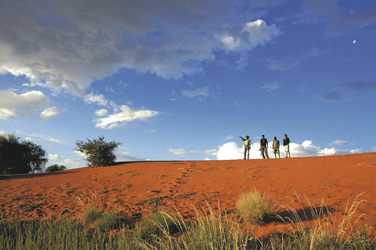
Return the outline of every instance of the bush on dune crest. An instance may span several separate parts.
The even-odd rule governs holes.
[[[84,154],[87,161],[90,165],[98,167],[109,166],[114,164],[116,159],[116,154],[115,156],[114,151],[121,143],[113,141],[106,142],[104,136],[91,140],[89,139],[85,142],[80,140],[76,141],[76,150]]]

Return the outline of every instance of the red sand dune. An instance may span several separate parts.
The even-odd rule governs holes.
[[[196,214],[195,208],[200,210],[200,204],[206,206],[206,201],[211,205],[214,211],[220,206],[221,211],[234,210],[236,200],[242,193],[254,190],[264,193],[279,205],[275,210],[281,215],[286,215],[286,206],[294,207],[298,211],[309,210],[309,202],[318,208],[323,200],[331,212],[337,211],[341,216],[347,205],[352,203],[355,197],[362,194],[359,199],[368,201],[359,205],[356,216],[363,214],[360,223],[368,222],[372,227],[376,226],[376,195],[375,191],[376,169],[376,153],[357,154],[323,157],[310,157],[285,159],[251,160],[192,161],[150,162],[135,162],[103,168],[83,168],[51,173],[0,176],[0,214],[5,218],[29,219],[34,218],[58,218],[69,215],[81,217],[85,204],[94,204],[104,210],[114,209],[120,211],[123,217],[131,223],[142,217],[148,217],[153,209],[157,207],[163,211],[171,211],[175,208],[187,219]],[[273,222],[259,227],[259,232],[270,232],[282,223]]]

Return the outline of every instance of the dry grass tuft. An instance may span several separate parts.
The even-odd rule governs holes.
[[[254,224],[260,224],[265,223],[270,216],[274,214],[273,211],[274,204],[266,195],[258,193],[255,189],[254,191],[247,193],[241,195],[236,202],[236,207],[244,221]]]

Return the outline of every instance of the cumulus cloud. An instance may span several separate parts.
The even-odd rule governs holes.
[[[216,59],[213,51],[219,50],[232,51],[248,51],[258,45],[262,45],[273,40],[280,33],[278,27],[266,24],[260,17],[260,8],[271,6],[255,4],[244,1],[236,4],[231,0],[221,0],[215,4],[208,0],[198,1],[185,1],[181,0],[164,2],[143,0],[115,1],[68,0],[64,1],[50,0],[38,0],[34,1],[21,0],[17,1],[3,1],[0,12],[0,74],[10,73],[17,76],[26,76],[30,81],[30,86],[37,85],[59,90],[64,90],[81,95],[93,80],[107,77],[122,68],[134,69],[139,72],[147,72],[167,78],[178,78],[185,74],[191,74],[200,71],[202,62]]]
[[[321,149],[320,147],[314,145],[311,140],[307,140],[300,144],[301,145],[297,144],[294,143],[290,144],[290,149],[291,155],[299,157],[310,156],[325,156],[336,155],[354,153],[360,153],[362,149],[354,149],[349,151],[345,150],[341,150],[334,147],[330,148],[325,148]]]
[[[103,116],[104,116],[109,112],[105,109],[99,109],[101,110],[96,110],[95,113],[95,115],[100,117]]]
[[[59,109],[54,106],[49,108],[48,108],[42,111],[38,120],[42,121],[46,121],[52,118],[57,116],[57,115],[66,111],[66,109]]]
[[[252,22],[247,22],[244,26],[241,32],[237,31],[233,31],[223,35],[220,39],[225,46],[225,48],[229,50],[236,51],[248,50],[258,45],[262,45],[270,41],[275,37],[279,35],[280,33],[279,29],[274,25],[268,26],[265,21],[259,19]]]
[[[83,97],[85,102],[89,104],[95,103],[99,105],[103,106],[107,105],[108,102],[102,94],[96,95],[93,94],[93,93],[89,93],[91,94],[88,94]]]
[[[208,87],[193,89],[195,90],[182,90],[182,92],[183,96],[192,98],[194,97],[201,96],[205,96],[205,97],[209,95],[209,86],[206,86]]]
[[[21,117],[32,116],[36,114],[38,110],[43,110],[47,108],[51,102],[42,92],[38,91],[31,91],[20,94],[16,94],[13,90],[5,90],[0,92],[0,119],[7,120],[16,118]]]
[[[242,148],[239,148],[235,142],[229,142],[225,144],[221,146],[220,145],[217,155],[217,159],[220,160],[226,160],[239,159],[243,158]]]
[[[63,165],[65,165],[67,169],[72,169],[82,167],[83,164],[84,166],[84,161],[83,159],[69,158],[68,159],[64,159],[64,161]]]
[[[58,160],[60,157],[56,154],[48,154],[48,159],[51,160]]]
[[[362,149],[342,150],[334,147],[330,148],[321,148],[313,144],[311,140],[306,140],[300,144],[294,143],[290,143],[290,152],[292,157],[322,156],[326,156],[343,154],[356,153],[362,153]],[[219,160],[244,159],[244,152],[243,147],[239,147],[235,142],[229,142],[221,146],[220,145],[217,155],[217,159]],[[259,152],[260,144],[255,142],[251,147],[250,154],[250,159],[261,159],[260,150]],[[271,143],[269,143],[268,153],[270,158],[274,157],[271,147]],[[284,148],[280,147],[281,157],[283,157],[283,149]]]
[[[126,105],[120,105],[122,106],[118,106],[119,110],[116,109],[113,114],[110,114],[105,117],[100,118],[93,120],[96,124],[95,126],[98,128],[104,129],[108,129],[120,127],[124,126],[128,123],[138,120],[146,121],[151,118],[159,114],[159,112],[151,110],[135,109],[133,109]]]
[[[178,149],[170,148],[168,151],[176,155],[180,156],[184,156],[192,154],[196,154],[198,152],[196,151],[187,151],[184,149]]]

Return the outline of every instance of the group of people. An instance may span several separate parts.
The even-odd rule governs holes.
[[[260,144],[260,148],[261,156],[265,159],[269,159],[268,150],[267,152],[268,142],[264,135],[261,136]],[[244,159],[249,159],[249,154],[251,147],[251,140],[250,140],[248,135],[247,134],[246,138],[239,136],[244,142]],[[285,153],[285,158],[290,158],[290,150],[289,148],[290,140],[287,135],[288,134],[284,134],[283,145]],[[278,139],[277,141],[277,137],[274,137],[272,147],[275,158],[279,157],[280,159],[280,153],[279,149],[280,147],[280,143]]]

